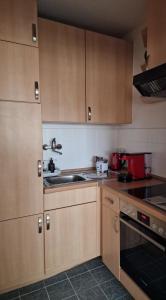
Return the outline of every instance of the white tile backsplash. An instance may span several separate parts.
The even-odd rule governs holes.
[[[61,169],[69,169],[90,167],[93,166],[93,157],[97,155],[98,156],[103,156],[109,158],[111,152],[115,150],[117,145],[118,132],[116,127],[111,126],[93,125],[82,125],[60,124],[48,124],[44,123],[43,126],[43,144],[50,144],[51,139],[55,137],[57,142],[58,143],[62,144],[62,149],[63,155],[56,154],[51,150],[43,151],[43,157],[44,161],[48,161],[52,157],[54,160],[57,167]]]

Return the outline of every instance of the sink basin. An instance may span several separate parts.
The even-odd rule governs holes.
[[[65,184],[79,182],[87,180],[83,177],[79,175],[65,175],[67,176],[63,176],[49,177],[45,178],[44,181],[45,185],[50,187],[53,186],[61,184]]]

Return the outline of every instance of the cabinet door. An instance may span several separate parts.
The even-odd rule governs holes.
[[[105,264],[118,279],[119,279],[120,275],[120,242],[119,223],[119,218],[118,214],[114,212],[111,208],[111,205],[108,199],[102,199],[102,257],[103,261]]]
[[[39,102],[38,90],[39,74],[38,52],[37,48],[16,44],[8,42],[0,41],[0,65],[2,72],[0,72],[0,100],[18,101],[27,102]]]
[[[0,40],[4,40],[33,46],[38,46],[37,37],[37,4],[36,0],[1,0],[0,3]]]
[[[19,103],[0,101],[0,164],[1,172],[0,189],[1,193],[0,204],[0,221],[2,220],[40,213],[43,212],[42,177],[38,177],[38,160],[41,160],[42,155],[41,111],[40,104]]]
[[[73,266],[97,256],[98,251],[97,246],[97,215],[96,202],[91,202],[93,203],[84,204],[55,210],[45,213],[46,232],[45,235],[45,255],[46,273],[57,273],[61,271],[69,268]],[[47,224],[47,219],[50,218],[50,222],[48,219],[49,224]]]
[[[29,282],[36,280],[44,275],[44,261],[43,236],[43,232],[39,233],[38,225],[38,221],[42,220],[43,216],[41,215],[32,216],[0,222],[0,235],[1,239],[0,248],[0,292],[6,289],[11,289]]]
[[[149,3],[148,8],[148,33],[147,48],[149,56],[148,66],[151,68],[164,63],[166,62],[166,40],[165,36],[166,28],[166,19],[165,15],[166,7],[166,1],[161,0],[155,1],[157,0],[149,0],[148,3]]]
[[[41,96],[42,106],[42,113],[43,121],[74,122],[85,122],[85,43],[84,30],[76,28],[55,22],[42,19],[39,19],[39,47],[40,69]]]
[[[131,123],[131,110],[132,88],[132,47],[128,42],[108,36],[92,32],[86,32],[86,92],[87,114],[87,121],[91,123],[110,123],[114,124],[123,123]]]

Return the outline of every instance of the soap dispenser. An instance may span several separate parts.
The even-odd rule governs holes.
[[[52,173],[54,173],[55,169],[55,165],[52,158],[51,158],[48,165],[48,170]]]

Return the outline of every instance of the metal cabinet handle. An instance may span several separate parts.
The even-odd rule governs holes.
[[[48,213],[46,216],[46,229],[49,230],[50,230],[50,215]]]
[[[36,24],[33,23],[32,26],[32,40],[33,42],[37,42],[37,35],[36,28]]]
[[[116,233],[119,233],[119,217],[117,216],[115,216],[113,222],[114,229]]]
[[[42,217],[39,217],[38,220],[38,233],[41,234],[42,232],[42,226],[43,224]]]
[[[106,201],[107,199],[113,206],[114,202],[113,199],[109,198],[110,197],[105,197]]]
[[[38,160],[38,177],[41,177],[42,173],[42,161],[40,160]]]
[[[34,85],[35,89],[35,99],[38,100],[39,98],[39,85],[38,81],[35,81]]]
[[[88,107],[88,120],[90,121],[92,116],[91,107]]]

